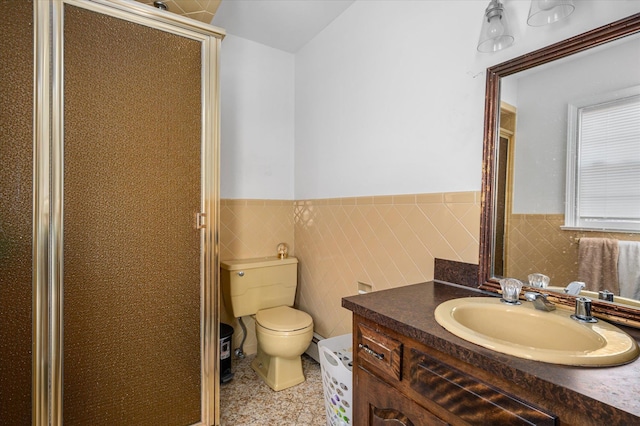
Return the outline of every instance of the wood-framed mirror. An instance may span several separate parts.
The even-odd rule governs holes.
[[[499,278],[513,277],[525,282],[524,290],[533,290],[546,294],[550,300],[563,305],[574,306],[576,297],[563,292],[570,281],[580,281],[577,277],[579,241],[594,236],[616,241],[640,241],[640,233],[636,230],[612,230],[606,227],[587,229],[567,223],[570,185],[574,172],[566,172],[573,165],[568,159],[574,155],[568,144],[573,137],[575,122],[571,117],[571,105],[600,97],[604,93],[613,93],[620,98],[640,91],[640,13],[510,60],[487,69],[486,84],[479,270],[480,289],[500,293]],[[618,293],[613,302],[600,300],[596,290],[592,298],[594,315],[615,322],[640,328],[640,297],[623,297]],[[551,277],[550,286],[543,288],[528,288],[528,274],[537,272]],[[517,225],[518,221],[534,221],[543,218],[545,232],[536,228],[537,224]],[[599,64],[593,75],[589,74],[587,63]],[[614,51],[624,52],[631,48],[621,58],[611,57]],[[588,88],[573,87],[580,81],[587,82]],[[640,158],[632,167],[640,171]],[[534,253],[541,253],[540,259],[536,262]],[[566,264],[557,264],[564,256]],[[534,116],[547,121],[533,121]],[[549,99],[553,102],[549,105],[542,103]],[[527,100],[527,87],[532,99]]]

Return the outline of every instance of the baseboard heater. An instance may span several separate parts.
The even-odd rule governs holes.
[[[309,346],[305,352],[306,354],[312,358],[317,362],[320,363],[320,360],[318,347],[318,343],[320,340],[324,340],[324,337],[323,337],[318,334],[314,332],[312,340]]]

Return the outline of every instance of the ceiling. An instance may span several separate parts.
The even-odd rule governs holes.
[[[223,28],[229,34],[257,42],[284,51],[294,53],[319,33],[332,21],[352,4],[355,0],[163,0],[169,11]],[[143,3],[152,5],[154,0],[136,0]]]
[[[223,0],[213,20],[213,25],[224,28],[227,33],[247,39],[278,49],[294,53],[314,37],[347,8],[352,4],[354,0]]]

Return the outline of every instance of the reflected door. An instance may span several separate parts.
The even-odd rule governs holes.
[[[67,4],[64,8],[63,251],[63,424],[68,425],[189,425],[199,423],[202,411],[201,388],[201,241],[195,215],[201,211],[202,58],[200,41]]]
[[[505,247],[504,243],[506,230],[506,219],[505,215],[506,201],[506,192],[505,192],[507,176],[509,159],[509,138],[501,135],[499,140],[500,142],[497,151],[498,159],[497,163],[496,178],[499,185],[496,194],[496,205],[500,213],[496,215],[495,224],[495,235],[494,269],[493,273],[497,276],[504,276],[505,270]]]

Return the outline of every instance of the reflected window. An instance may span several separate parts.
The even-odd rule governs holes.
[[[574,104],[569,106],[569,139],[566,216],[566,227],[615,231],[633,231],[640,232],[640,86]]]

